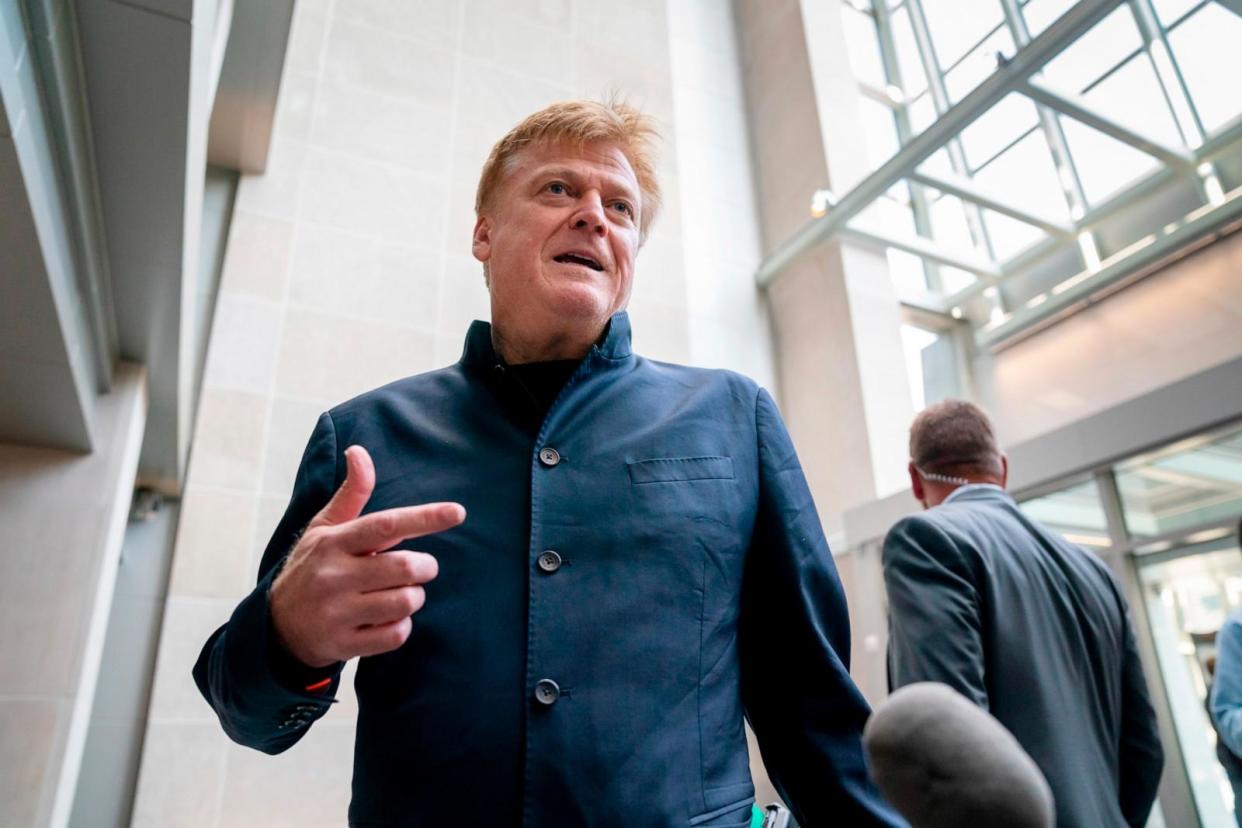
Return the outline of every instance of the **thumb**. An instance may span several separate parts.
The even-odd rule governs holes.
[[[373,462],[367,450],[358,444],[345,449],[346,467],[346,478],[333,497],[312,521],[311,526],[340,524],[358,518],[373,492],[375,482],[375,474]]]

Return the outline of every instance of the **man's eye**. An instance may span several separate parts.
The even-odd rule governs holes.
[[[634,213],[633,208],[626,202],[622,201],[618,201],[613,204],[614,208],[624,213],[628,216],[633,217]]]
[[[548,184],[546,188],[548,192],[557,195],[567,194],[567,187],[562,182],[553,182]]]

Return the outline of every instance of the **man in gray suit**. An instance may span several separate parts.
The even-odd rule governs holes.
[[[914,495],[926,511],[896,523],[886,538],[882,557],[890,611],[889,670],[893,688],[921,681],[944,682],[992,714],[1010,730],[1044,773],[1056,798],[1057,826],[1142,826],[1155,798],[1164,757],[1122,589],[1101,560],[1026,517],[1006,491],[1008,459],[999,449],[989,420],[977,406],[952,399],[930,407],[917,416],[911,428],[909,469]]]

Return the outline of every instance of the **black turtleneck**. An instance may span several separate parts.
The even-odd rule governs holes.
[[[505,366],[507,373],[518,381],[528,393],[537,409],[540,419],[544,417],[569,378],[581,363],[581,359],[568,359],[526,363]]]

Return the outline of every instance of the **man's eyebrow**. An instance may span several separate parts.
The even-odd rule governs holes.
[[[571,168],[554,165],[549,165],[537,168],[532,174],[532,179],[536,181],[558,178],[576,182],[582,176]],[[623,177],[605,174],[602,176],[610,186],[621,191],[624,196],[631,199],[637,199],[637,191],[628,184]]]
[[[538,179],[556,178],[575,179],[579,176],[570,168],[550,165],[536,168],[531,178]]]

